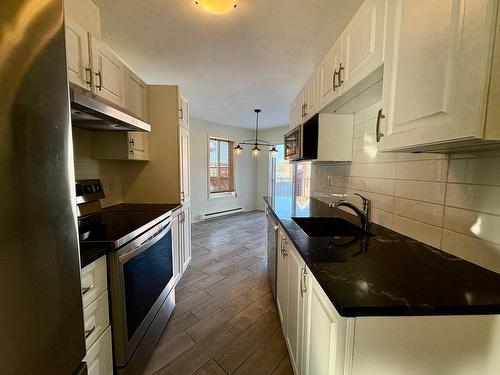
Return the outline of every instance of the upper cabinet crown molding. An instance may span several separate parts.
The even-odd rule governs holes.
[[[384,61],[383,114],[380,118],[380,148],[386,151],[448,151],[458,147],[463,147],[500,140],[498,121],[485,122],[488,106],[499,107],[498,96],[495,104],[488,98],[488,89],[500,85],[500,80],[490,81],[490,74],[500,69],[499,59],[492,60],[498,5],[497,0],[481,1],[461,0],[436,2],[429,0],[414,2],[397,0],[388,2],[387,38]],[[500,47],[498,25],[496,46]]]

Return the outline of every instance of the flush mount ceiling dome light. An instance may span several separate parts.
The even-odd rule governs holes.
[[[273,158],[276,156],[277,152],[276,146],[267,141],[258,139],[259,115],[262,109],[255,109],[254,111],[256,114],[256,122],[255,139],[244,140],[244,141],[238,143],[236,147],[234,147],[234,155],[239,156],[243,151],[243,147],[240,145],[250,145],[254,147],[251,150],[251,157],[259,157],[261,153],[261,148],[260,150],[259,146],[269,147],[269,152]]]
[[[233,9],[237,7],[238,3],[238,0],[195,0],[195,4],[200,6],[207,11],[211,13],[219,14],[226,13]]]

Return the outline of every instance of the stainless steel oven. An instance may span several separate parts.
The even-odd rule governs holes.
[[[121,248],[108,254],[108,264],[111,293],[111,307],[115,364],[117,373],[132,374],[142,371],[175,305],[172,250],[171,214],[167,218]]]
[[[301,159],[302,151],[301,153],[302,143],[302,126],[298,126],[289,132],[284,136],[285,154],[285,159],[294,161]]]

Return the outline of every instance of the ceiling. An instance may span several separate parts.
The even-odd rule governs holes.
[[[253,128],[255,120],[253,108],[262,108],[261,125],[266,128],[288,124],[290,103],[360,5],[363,0],[240,0],[238,7],[229,13],[219,15],[207,13],[191,0],[93,0],[101,10],[102,38],[149,84],[178,84],[190,100],[191,116],[234,126]]]

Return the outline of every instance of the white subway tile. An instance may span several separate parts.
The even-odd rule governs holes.
[[[447,188],[446,199],[446,205],[449,206],[489,213],[500,215],[500,187],[492,186],[453,184],[449,183]]]
[[[399,197],[410,199],[423,201],[438,204],[443,204],[444,200],[445,192],[445,183],[433,182],[412,181],[398,180],[395,185],[395,195]]]
[[[485,213],[447,207],[445,211],[444,222],[444,228],[482,240],[500,245],[500,216],[490,215]]]
[[[398,215],[424,222],[433,225],[438,226],[442,226],[443,214],[444,209],[443,206],[425,202],[410,200],[396,197],[394,200],[394,213]]]
[[[500,246],[484,241],[443,229],[442,242],[442,250],[461,258],[491,270],[500,274]]]
[[[448,180],[450,182],[465,183],[475,184],[494,185],[500,186],[500,158],[476,158],[474,159],[455,159],[450,161],[449,175]]]
[[[442,229],[438,227],[430,225],[403,217],[402,216],[394,215],[393,220],[393,224],[392,229],[407,236],[415,239],[431,246],[439,248],[441,241],[441,235]]]
[[[396,163],[378,163],[376,164],[358,164],[352,165],[351,170],[351,176],[365,177],[382,178],[389,178],[394,179],[396,172]]]
[[[397,172],[396,177],[399,179],[430,181],[446,181],[447,169],[447,159],[437,159],[435,160],[426,160],[397,162]]]
[[[374,208],[372,211],[372,215],[371,220],[372,222],[390,229],[392,229],[393,225],[393,215],[392,213],[381,210]]]

